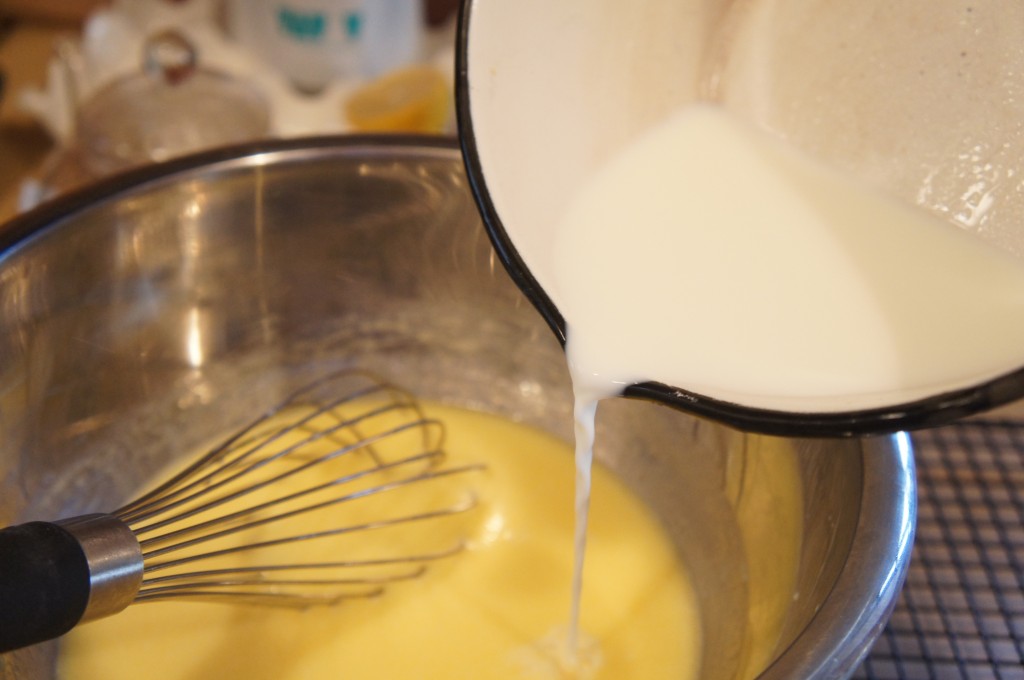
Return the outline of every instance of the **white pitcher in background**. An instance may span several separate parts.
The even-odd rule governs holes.
[[[421,0],[238,0],[229,0],[227,4],[228,31],[237,39],[270,64],[280,69],[298,90],[313,93],[319,92],[333,79],[355,79],[372,78],[393,69],[416,61],[420,56],[424,20]]]

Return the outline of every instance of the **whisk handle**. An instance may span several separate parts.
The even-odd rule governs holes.
[[[53,638],[63,634],[80,622],[115,614],[131,604],[139,590],[144,574],[144,562],[140,544],[129,526],[114,515],[99,513],[63,519],[55,523],[32,522],[0,530],[0,653]]]
[[[73,534],[57,524],[45,522],[31,522],[0,530],[0,653],[58,637],[72,628],[82,618],[89,600],[90,578],[88,561],[80,544]]]

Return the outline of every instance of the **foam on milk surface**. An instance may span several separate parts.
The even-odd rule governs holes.
[[[1024,365],[1024,265],[975,237],[818,165],[713,105],[694,105],[676,112],[598,169],[571,202],[554,235],[551,257],[537,257],[554,268],[539,275],[568,324],[567,354],[576,380],[588,381],[595,390],[615,391],[632,382],[657,380],[712,397],[758,407],[813,411],[858,409],[900,403],[977,383]],[[529,267],[535,260],[522,252]]]

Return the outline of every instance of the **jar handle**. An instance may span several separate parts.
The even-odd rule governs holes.
[[[177,29],[166,29],[151,36],[145,41],[143,69],[148,74],[162,79],[169,85],[178,85],[193,75],[197,68],[197,54],[194,45]]]

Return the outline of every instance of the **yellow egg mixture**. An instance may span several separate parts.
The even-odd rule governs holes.
[[[454,518],[407,527],[394,540],[407,541],[410,554],[428,551],[423,537],[463,535],[467,546],[461,553],[433,562],[421,577],[391,585],[379,597],[350,599],[333,606],[296,609],[173,601],[135,604],[114,617],[82,625],[63,640],[58,673],[65,680],[240,678],[381,680],[422,679],[524,680],[658,678],[681,680],[696,677],[700,659],[698,610],[689,581],[660,525],[639,500],[605,469],[595,466],[581,611],[582,644],[577,671],[566,670],[564,642],[569,616],[573,559],[573,456],[569,445],[543,432],[493,416],[426,403],[423,411],[445,422],[448,465],[481,462],[487,469],[445,479],[446,493],[474,494],[478,505]],[[430,484],[401,489],[400,504],[433,503]],[[376,532],[366,531],[348,536],[353,553]]]

